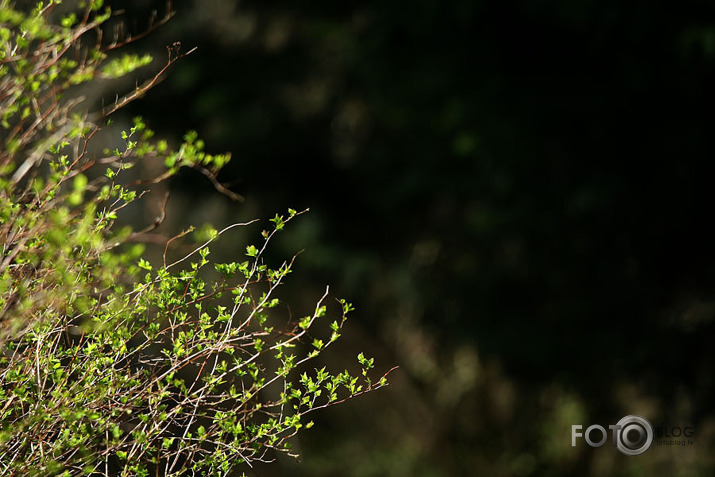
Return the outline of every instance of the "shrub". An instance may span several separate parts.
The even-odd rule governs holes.
[[[80,112],[72,91],[80,85],[126,76],[152,60],[147,56],[113,53],[130,40],[121,37],[104,42],[103,26],[112,15],[99,0],[93,0],[80,12],[59,9],[59,1],[41,2],[26,10],[0,0],[0,115],[2,138],[0,157],[0,411],[0,475],[228,475],[241,466],[272,459],[273,451],[289,451],[290,436],[311,426],[307,414],[387,385],[387,375],[371,380],[373,361],[359,354],[357,375],[305,366],[338,339],[352,305],[340,299],[337,319],[328,319],[327,292],[308,315],[286,325],[275,319],[278,289],[292,269],[293,259],[271,266],[264,253],[272,238],[302,212],[291,210],[272,219],[257,245],[247,245],[244,256],[231,263],[211,263],[209,245],[230,229],[248,224],[235,224],[220,231],[203,230],[203,238],[186,256],[169,261],[169,242],[189,240],[188,230],[168,241],[160,264],[145,259],[143,246],[134,242],[139,232],[115,225],[124,208],[140,199],[149,187],[189,167],[207,175],[221,192],[235,196],[216,181],[216,174],[231,156],[207,154],[195,133],[188,133],[177,150],[156,139],[139,117],[122,135],[124,146],[101,154],[93,152],[92,139],[109,124],[114,113],[149,90],[173,63],[185,55],[178,44],[170,46],[168,64],[156,75],[95,115]],[[129,170],[140,161],[162,159],[166,171],[153,178],[137,181]],[[324,340],[317,337],[315,323],[326,321]],[[160,225],[159,219],[140,233]]]

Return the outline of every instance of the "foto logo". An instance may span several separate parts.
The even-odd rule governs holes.
[[[642,454],[648,450],[652,444],[654,435],[653,428],[649,421],[640,416],[628,415],[619,420],[617,424],[607,426],[611,431],[612,440],[612,445],[624,454],[633,456]],[[594,424],[587,428],[582,433],[583,425],[572,425],[572,446],[577,446],[577,438],[583,438],[590,447],[601,447],[608,439],[608,434],[605,428],[600,425]]]

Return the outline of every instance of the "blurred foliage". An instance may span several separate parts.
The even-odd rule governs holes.
[[[332,412],[299,442],[306,460],[300,465],[284,463],[292,475],[640,475],[653,472],[695,476],[713,470],[714,417],[713,340],[715,304],[715,236],[709,226],[713,175],[713,81],[715,77],[715,5],[693,0],[665,6],[641,2],[527,1],[308,2],[175,1],[176,17],[144,46],[160,48],[177,40],[199,50],[137,107],[163,135],[191,126],[219,150],[232,150],[234,160],[220,176],[247,200],[238,207],[208,196],[209,185],[178,179],[173,186],[196,204],[195,214],[222,217],[226,222],[287,207],[311,207],[312,215],[295,228],[290,246],[308,249],[300,261],[320,283],[329,282],[354,301],[363,324],[362,334],[350,336],[403,365],[390,392]],[[693,448],[655,447],[637,459],[609,449],[570,448],[570,424],[611,423],[632,412],[666,425],[694,423],[697,434]],[[130,0],[112,3],[128,9],[139,25],[155,5]],[[345,430],[341,440],[330,437],[335,429]]]

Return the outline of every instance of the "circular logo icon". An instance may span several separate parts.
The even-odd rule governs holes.
[[[616,444],[618,449],[624,454],[632,456],[639,455],[647,451],[653,442],[653,429],[649,421],[640,416],[631,415],[623,417],[616,425],[621,426],[616,431]]]

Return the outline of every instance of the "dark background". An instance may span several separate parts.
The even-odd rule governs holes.
[[[359,351],[375,356],[379,370],[398,364],[391,387],[316,416],[316,426],[295,441],[303,463],[286,458],[257,469],[257,475],[344,476],[710,475],[715,467],[714,363],[715,263],[713,215],[715,35],[715,3],[691,0],[663,5],[638,1],[322,1],[175,1],[176,17],[134,47],[154,53],[157,68],[165,62],[167,45],[180,40],[183,50],[198,46],[144,99],[133,104],[128,114],[141,114],[158,134],[176,143],[187,129],[196,129],[214,154],[231,150],[234,159],[219,177],[247,199],[240,204],[218,195],[201,175],[186,173],[174,181],[165,230],[209,221],[218,226],[254,217],[267,218],[290,207],[312,209],[283,234],[278,252],[288,255],[305,248],[285,295],[292,307],[308,309],[325,287],[357,305],[341,346],[326,363],[336,371],[350,365]],[[657,426],[695,426],[692,446],[655,446],[639,457],[627,457],[610,447],[571,446],[571,424],[613,424],[627,414],[641,414]],[[152,8],[165,12],[164,2],[114,1],[131,31],[142,31]],[[241,255],[246,243],[223,243],[225,257]]]

